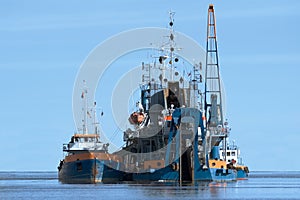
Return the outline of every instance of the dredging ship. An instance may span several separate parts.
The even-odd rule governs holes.
[[[104,143],[100,141],[100,137],[96,113],[96,102],[90,109],[88,106],[87,89],[84,89],[81,96],[84,105],[82,110],[83,112],[82,129],[72,136],[70,142],[67,144],[63,144],[63,151],[65,155],[64,159],[60,161],[58,168],[58,178],[61,183],[79,183],[81,184],[86,183],[115,183],[121,181],[123,177],[122,168],[122,158],[117,155],[108,153],[108,143]]]
[[[170,33],[168,41],[161,49],[162,55],[158,56],[156,62],[148,64],[142,63],[143,72],[140,99],[136,111],[129,116],[129,121],[135,128],[127,129],[124,133],[125,148],[115,154],[122,155],[125,173],[124,180],[129,181],[145,182],[160,181],[164,182],[205,181],[233,181],[239,179],[246,178],[248,174],[248,167],[236,164],[234,158],[229,161],[226,157],[230,149],[226,143],[229,133],[228,122],[224,120],[221,79],[219,69],[216,34],[215,18],[213,5],[209,5],[208,14],[206,60],[204,72],[204,84],[202,79],[203,75],[202,64],[194,65],[192,71],[187,74],[179,72],[181,59],[177,57],[175,35],[173,28],[174,22],[172,13],[170,16]],[[204,91],[200,89],[202,84]]]

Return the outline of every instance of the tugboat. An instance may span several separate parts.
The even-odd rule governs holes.
[[[238,176],[238,171],[219,156],[221,146],[229,135],[228,123],[224,119],[221,82],[219,70],[214,10],[213,5],[209,5],[208,14],[208,21],[205,78],[204,85],[202,79],[202,64],[194,64],[191,74],[179,73],[179,69],[183,67],[178,56],[175,40],[173,13],[170,14],[170,33],[168,41],[161,49],[162,54],[157,56],[157,60],[153,63],[148,64],[142,63],[142,69],[144,73],[142,77],[140,100],[137,104],[137,110],[129,115],[129,122],[133,125],[133,129],[127,129],[124,133],[124,140],[126,144],[121,151],[117,152],[123,159],[125,175],[124,180],[128,181],[145,182],[159,181],[160,182],[168,182],[221,181],[219,182],[237,180]],[[200,85],[204,86],[204,92],[201,91]]]
[[[220,155],[222,156],[223,160],[225,160],[227,161],[227,165],[237,170],[237,179],[240,180],[246,179],[248,178],[249,170],[247,166],[245,165],[244,164],[241,156],[240,155],[240,150],[238,146],[233,142],[228,145],[224,145],[227,147],[225,148],[221,147],[220,150]]]
[[[83,112],[84,115],[81,133],[77,133],[72,136],[70,142],[67,144],[63,144],[63,151],[65,155],[64,159],[60,161],[58,168],[58,178],[61,183],[65,183],[72,184],[76,183],[80,184],[89,183],[95,184],[96,183],[113,183],[121,181],[123,176],[122,169],[122,159],[117,155],[108,153],[108,148],[109,144],[101,143],[98,125],[96,118],[96,102],[91,109],[88,108],[87,91],[85,88],[81,96],[84,105]],[[92,121],[91,129],[93,129],[92,133],[89,132],[88,127],[88,121]]]

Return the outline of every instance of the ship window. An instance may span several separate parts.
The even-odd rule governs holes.
[[[157,162],[157,166],[161,166],[161,163],[159,162]]]
[[[223,174],[223,170],[221,169],[217,169],[216,172],[216,176],[219,176]]]
[[[212,166],[215,166],[217,164],[214,162],[213,161]]]
[[[230,154],[233,156],[235,156],[235,152],[234,151]]]
[[[136,156],[131,156],[130,163],[131,164],[135,164],[136,162]]]
[[[82,164],[83,163],[80,162],[76,163],[76,165],[77,171],[81,171],[82,169]]]
[[[227,152],[227,156],[230,156],[230,152]]]
[[[156,144],[155,140],[152,140],[151,143],[150,147],[151,145],[151,152],[156,151],[157,150],[156,145]]]

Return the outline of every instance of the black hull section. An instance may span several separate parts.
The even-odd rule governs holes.
[[[109,165],[111,166],[113,161],[93,159],[83,160],[71,162],[66,163],[62,164],[61,168],[58,173],[58,178],[61,183],[72,184],[85,184],[106,183],[117,183],[123,180],[124,174],[122,171],[109,167]]]

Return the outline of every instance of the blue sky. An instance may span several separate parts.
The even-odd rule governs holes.
[[[223,80],[226,88],[227,116],[232,129],[231,136],[240,146],[244,160],[252,170],[300,170],[300,160],[296,157],[298,150],[298,142],[300,138],[300,131],[298,127],[300,123],[298,102],[300,97],[299,81],[300,67],[300,30],[299,26],[300,16],[300,0],[228,0],[224,1],[206,0],[166,1],[162,0],[144,1],[130,0],[92,1],[33,1],[1,0],[0,13],[0,89],[1,93],[0,132],[1,139],[0,152],[0,170],[56,170],[57,165],[62,156],[62,143],[68,142],[75,129],[72,112],[72,96],[73,86],[79,67],[92,49],[110,36],[129,29],[145,27],[166,27],[168,22],[168,11],[172,9],[175,13],[176,30],[188,35],[205,47],[207,9],[210,2],[215,4],[220,63]]]

